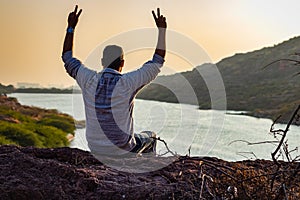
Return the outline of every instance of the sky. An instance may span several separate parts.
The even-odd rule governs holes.
[[[161,13],[166,16],[169,30],[180,34],[195,43],[205,51],[210,61],[215,63],[226,57],[263,48],[267,46],[272,46],[296,36],[300,35],[300,1],[296,0],[259,0],[190,0],[184,1],[172,0],[78,0],[74,1],[68,0],[0,0],[0,25],[1,29],[0,46],[1,61],[0,66],[0,83],[7,85],[12,84],[16,86],[19,82],[38,83],[44,86],[71,86],[75,81],[66,74],[61,57],[62,47],[67,25],[67,17],[69,12],[73,11],[76,4],[83,10],[75,31],[74,55],[84,63],[97,47],[105,41],[133,30],[140,30],[146,28],[156,28],[152,17],[151,10],[161,7]],[[127,43],[139,41],[142,45],[144,40],[153,40],[153,49],[141,46],[140,50],[125,52],[125,72],[135,69],[151,58],[156,44],[156,35],[154,31],[153,37],[143,34],[129,38]],[[171,50],[167,54],[165,65],[173,72],[177,72],[190,70],[194,67],[192,63],[178,55],[173,55]],[[180,41],[167,38],[167,50],[173,42],[180,45]],[[196,48],[191,48],[187,53],[193,52]],[[202,64],[201,59],[197,65]],[[169,33],[167,37],[173,34]],[[101,67],[99,62],[99,71]]]

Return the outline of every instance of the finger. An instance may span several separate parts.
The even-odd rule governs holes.
[[[157,14],[159,18],[160,16],[160,8],[157,8]]]
[[[157,20],[157,19],[156,15],[154,11],[152,11],[152,14],[155,20]]]
[[[77,18],[81,15],[82,11],[82,9],[80,9],[78,13]]]
[[[75,8],[74,13],[76,14],[77,13],[78,5],[76,5]]]

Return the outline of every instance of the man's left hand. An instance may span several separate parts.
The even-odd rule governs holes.
[[[166,18],[162,15],[160,14],[160,10],[161,9],[157,8],[157,17],[154,11],[152,11],[153,17],[155,21],[158,28],[167,28]]]
[[[69,14],[68,19],[68,27],[70,27],[75,28],[78,22],[79,17],[82,11],[82,10],[81,8],[77,14],[78,7],[76,4],[75,9],[75,10]]]

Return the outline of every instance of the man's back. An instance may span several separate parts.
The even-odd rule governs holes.
[[[63,59],[65,63],[65,67],[68,73],[74,78],[75,78],[82,91],[85,106],[86,120],[86,135],[89,147],[93,151],[98,154],[122,154],[133,149],[135,145],[132,112],[133,114],[134,100],[135,96],[142,87],[152,81],[159,73],[164,61],[162,57],[156,54],[153,57],[153,59],[147,62],[139,69],[128,73],[122,74],[114,69],[106,68],[99,73],[89,69],[82,65],[80,61],[72,57],[72,52],[68,52],[63,55]]]
[[[91,83],[91,87],[84,89],[83,96],[86,107],[87,131],[87,139],[89,142],[89,147],[98,154],[105,154],[116,153],[120,154],[123,152],[114,152],[118,150],[116,149],[112,152],[109,146],[116,146],[124,150],[129,151],[135,146],[135,142],[132,136],[133,130],[133,121],[132,117],[133,103],[133,98],[129,99],[135,94],[127,86],[124,80],[122,80],[122,76],[118,71],[108,68],[96,75],[95,83]]]

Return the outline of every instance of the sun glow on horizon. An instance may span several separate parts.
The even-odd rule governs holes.
[[[137,0],[127,1],[114,0],[110,1],[90,1],[78,0],[74,2],[54,0],[50,1],[39,1],[29,0],[25,1],[15,0],[4,0],[0,2],[1,52],[1,61],[0,84],[15,84],[21,82],[38,83],[45,86],[51,84],[70,86],[75,81],[66,74],[61,58],[62,46],[65,33],[67,16],[77,3],[83,12],[75,32],[74,55],[84,62],[90,53],[98,44],[114,35],[127,31],[145,27],[155,27],[150,10],[161,7],[161,12],[167,17],[168,29],[176,31],[190,38],[202,47],[207,53],[211,59],[215,63],[228,56],[243,52],[247,52],[267,46],[271,46],[300,34],[300,28],[297,21],[300,17],[298,10],[300,4],[297,0],[282,1],[276,0],[256,1],[237,1],[231,0],[225,1],[209,0],[201,1],[193,0],[188,2],[178,1],[170,2],[165,0],[145,1],[141,2]],[[171,54],[167,58],[166,65],[177,71],[186,71],[196,67]],[[153,51],[149,50],[149,52],[129,54],[127,58],[129,68],[132,69],[150,58]],[[157,44],[153,43],[153,50]]]

